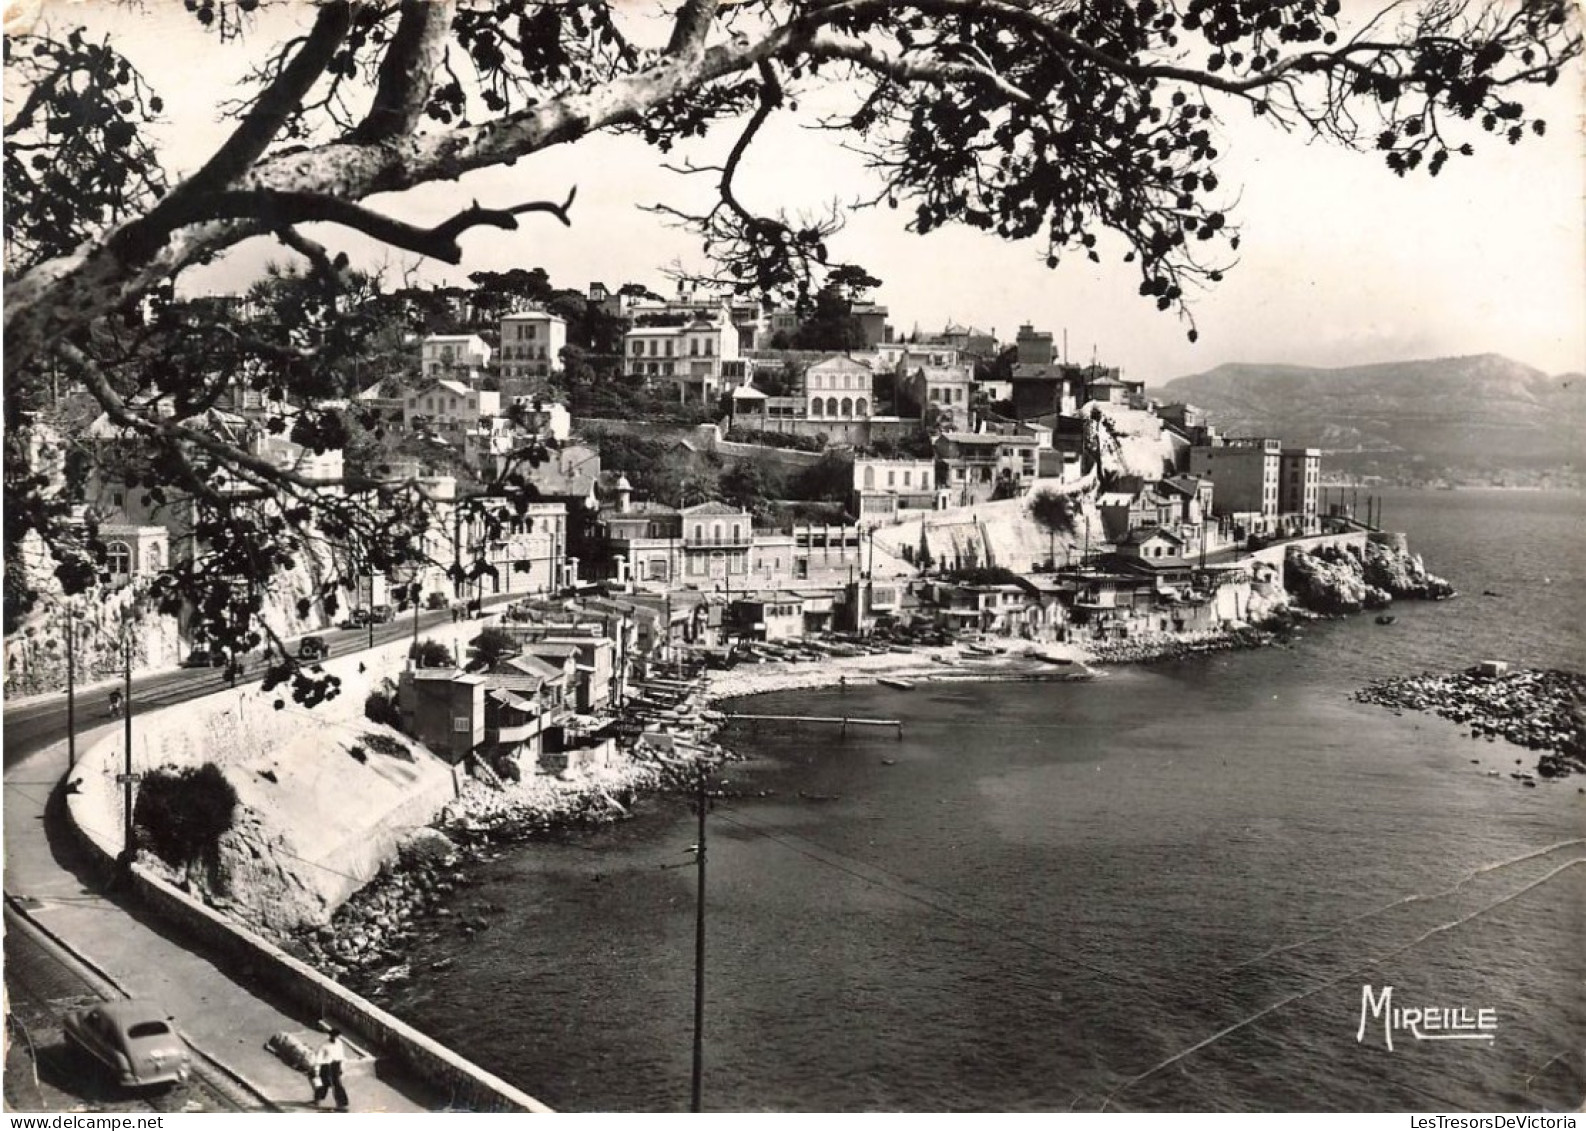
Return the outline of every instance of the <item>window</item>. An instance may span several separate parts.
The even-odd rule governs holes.
[[[887,485],[889,488],[895,486],[895,472],[890,469],[887,473]]]
[[[704,353],[707,358],[713,356],[713,341],[710,339],[706,339],[704,343]]]
[[[841,401],[842,415],[845,417],[851,417],[853,414],[853,403],[851,398],[845,397]]]
[[[813,398],[810,403],[810,415],[814,417],[821,417],[823,414],[823,401],[819,398]]]
[[[867,466],[864,470],[863,481],[864,488],[868,490],[874,488],[875,484],[875,471],[874,467]],[[889,471],[889,486],[891,473]]]
[[[867,415],[867,402],[865,398],[859,398],[856,402],[856,410],[858,415],[862,417]]]
[[[471,729],[471,721],[469,717],[465,716],[454,716],[453,721],[453,729],[454,733],[468,733]]]
[[[833,417],[837,416],[838,412],[838,404],[837,399],[833,397],[826,398],[826,415]]]
[[[689,344],[690,348],[689,352],[691,356],[699,357],[699,348],[700,344],[698,339],[690,339]]]
[[[903,482],[905,487],[911,486],[911,479],[912,471],[905,469],[903,473]]]
[[[123,542],[117,541],[107,544],[107,563],[109,571],[113,576],[130,576],[132,569],[132,556],[129,546]]]
[[[634,356],[639,356],[643,354],[644,344],[642,340],[634,340],[633,345],[632,352]]]

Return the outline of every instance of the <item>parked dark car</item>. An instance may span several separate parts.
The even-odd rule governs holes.
[[[227,662],[227,655],[219,648],[195,647],[182,662],[181,667],[188,668],[224,667]]]
[[[340,623],[338,627],[344,629],[354,629],[363,628],[371,623],[371,615],[369,610],[362,608],[352,610],[346,619]]]
[[[432,592],[427,595],[426,599],[425,608],[429,610],[436,610],[445,609],[448,605],[448,601],[445,595],[439,592]]]
[[[163,1009],[148,1001],[126,1000],[103,1003],[69,1013],[64,1020],[63,1029],[68,1044],[79,1048],[110,1069],[121,1086],[138,1087],[185,1081],[191,1073],[192,1063],[188,1048]]]
[[[330,649],[323,637],[317,636],[306,636],[300,641],[297,652],[298,658],[302,660],[313,661],[324,659],[329,655]]]
[[[390,622],[394,616],[394,612],[391,606],[383,604],[372,606],[368,611],[368,623],[381,624]]]

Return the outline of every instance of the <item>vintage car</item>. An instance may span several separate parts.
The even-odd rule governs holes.
[[[129,1088],[185,1081],[192,1072],[191,1053],[162,1008],[148,1001],[135,999],[102,1003],[69,1013],[64,1020],[64,1034],[69,1045],[76,1046],[110,1069],[120,1084]]]

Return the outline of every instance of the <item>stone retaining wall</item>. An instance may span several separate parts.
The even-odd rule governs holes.
[[[393,1062],[446,1097],[448,1108],[473,1111],[549,1113],[552,1109],[471,1062],[175,888],[139,865],[133,867],[134,889],[149,909],[234,965],[246,968],[254,977],[289,1000],[353,1034],[378,1058]]]

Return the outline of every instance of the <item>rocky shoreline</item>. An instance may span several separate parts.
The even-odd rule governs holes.
[[[488,928],[501,907],[486,903],[473,908],[451,909],[456,892],[482,882],[471,876],[475,865],[498,857],[506,846],[576,828],[623,819],[637,796],[658,787],[663,778],[656,765],[634,761],[562,779],[533,778],[498,790],[471,779],[432,826],[416,830],[403,841],[397,857],[336,911],[329,925],[297,931],[284,942],[284,949],[363,995],[378,999],[390,985],[412,976],[405,947],[451,930],[470,935]]]
[[[1441,675],[1430,674],[1378,681],[1354,693],[1355,700],[1395,709],[1426,711],[1467,727],[1472,739],[1504,740],[1541,753],[1535,773],[1545,779],[1586,772],[1586,675],[1562,670],[1500,670],[1494,666],[1480,665],[1464,671]]]

